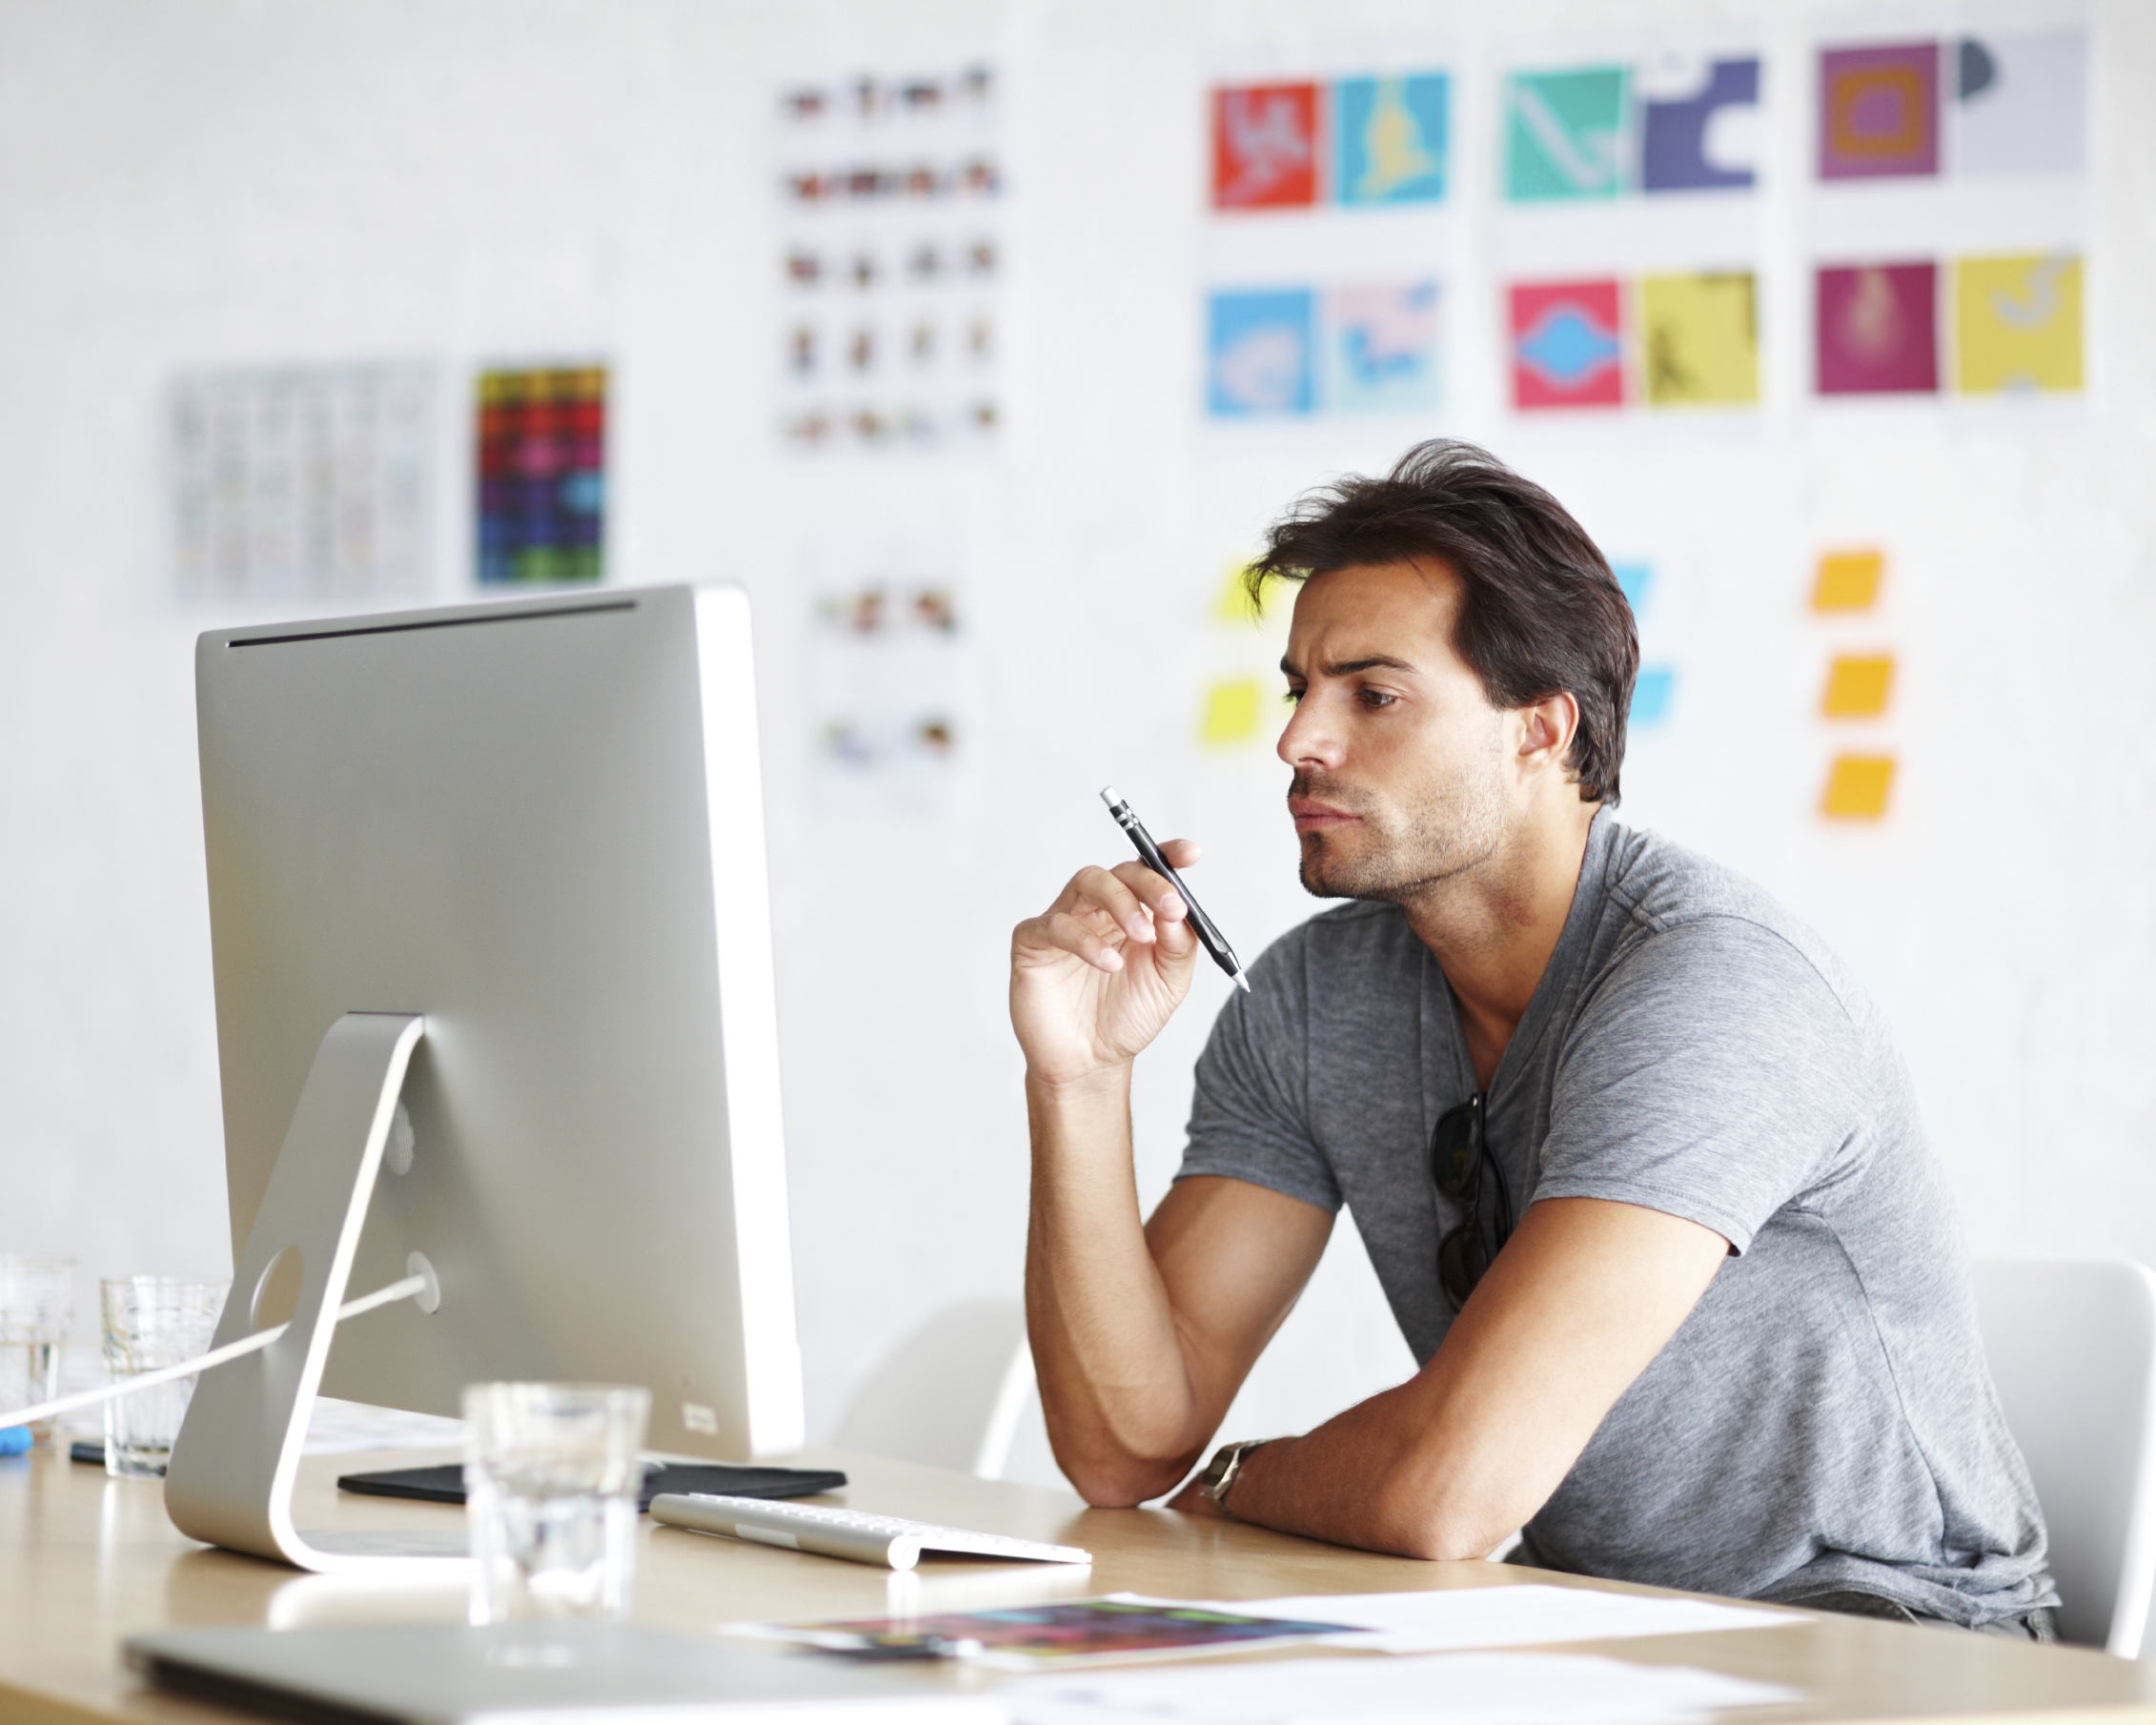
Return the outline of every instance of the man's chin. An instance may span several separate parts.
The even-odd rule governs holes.
[[[1369,897],[1358,876],[1364,871],[1356,869],[1349,860],[1328,852],[1325,838],[1321,833],[1305,835],[1299,873],[1301,883],[1307,892],[1321,899]]]

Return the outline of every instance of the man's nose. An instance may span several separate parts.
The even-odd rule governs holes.
[[[1280,738],[1275,753],[1285,763],[1299,770],[1309,765],[1327,770],[1337,765],[1342,755],[1335,727],[1329,721],[1328,703],[1316,691],[1307,691],[1295,707]]]

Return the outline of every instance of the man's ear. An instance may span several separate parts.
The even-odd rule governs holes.
[[[1558,691],[1515,711],[1520,723],[1517,756],[1523,775],[1552,770],[1570,778],[1569,755],[1578,728],[1579,711],[1576,698],[1567,691]]]

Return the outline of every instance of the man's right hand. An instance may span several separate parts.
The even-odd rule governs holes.
[[[1013,933],[1010,1005],[1012,1021],[1032,1081],[1058,1087],[1086,1082],[1126,1067],[1159,1032],[1189,991],[1199,944],[1187,923],[1188,909],[1170,883],[1135,860],[1113,868],[1088,867],[1076,874],[1046,913],[1019,923]],[[1200,847],[1190,841],[1172,841],[1161,848],[1169,862],[1180,871],[1197,862]]]

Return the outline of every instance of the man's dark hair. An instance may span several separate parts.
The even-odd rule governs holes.
[[[1384,478],[1352,476],[1307,494],[1268,532],[1268,552],[1246,570],[1245,586],[1256,604],[1269,578],[1298,580],[1343,568],[1432,558],[1454,570],[1464,589],[1451,644],[1478,677],[1492,705],[1512,710],[1565,691],[1578,703],[1579,723],[1566,762],[1584,801],[1616,804],[1639,648],[1631,609],[1602,553],[1557,499],[1475,445],[1436,438],[1413,447]]]

